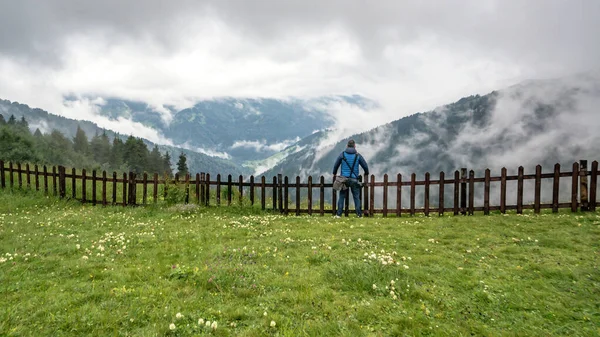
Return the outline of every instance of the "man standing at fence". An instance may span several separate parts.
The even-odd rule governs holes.
[[[341,177],[343,182],[345,179],[345,187],[340,190],[335,218],[339,218],[342,214],[345,204],[345,199],[348,195],[351,189],[353,198],[356,213],[358,217],[362,217],[362,214],[360,198],[360,190],[361,186],[358,180],[359,174],[358,164],[362,167],[367,176],[369,173],[368,165],[364,159],[356,150],[356,145],[354,140],[350,139],[347,144],[347,148],[339,155],[335,162],[333,170],[333,175],[336,175],[339,167],[341,166],[340,179]]]

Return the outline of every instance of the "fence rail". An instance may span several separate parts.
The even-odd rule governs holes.
[[[184,203],[194,203],[209,206],[213,203],[218,206],[234,204],[233,194],[237,194],[237,204],[259,205],[263,210],[268,209],[285,214],[317,214],[321,216],[336,212],[338,194],[322,175],[316,183],[310,175],[305,183],[298,177],[293,181],[279,174],[268,183],[265,176],[258,177],[251,176],[246,181],[241,175],[236,178],[229,174],[224,181],[219,173],[213,181],[209,173],[198,173],[193,177],[188,174],[184,177],[175,176],[174,180],[145,173],[139,177],[134,173],[123,173],[120,178],[115,171],[110,175],[103,171],[100,177],[95,170],[90,174],[84,169],[78,174],[74,167],[69,173],[64,166],[42,167],[9,163],[7,167],[4,162],[0,161],[0,188],[28,188],[94,205],[144,205],[168,198],[170,189],[184,187]],[[432,211],[442,215],[446,212],[471,216],[475,211],[483,211],[486,215],[493,211],[505,212],[512,209],[521,214],[524,209],[533,209],[535,213],[540,213],[541,209],[551,209],[555,213],[561,208],[570,208],[572,212],[580,211],[595,211],[597,203],[598,162],[594,160],[588,172],[586,159],[573,163],[571,171],[562,172],[560,164],[556,164],[552,173],[542,173],[542,167],[537,165],[533,174],[525,174],[522,165],[518,169],[518,175],[507,175],[506,167],[501,169],[501,175],[492,177],[488,168],[483,177],[475,177],[474,171],[463,168],[447,180],[444,172],[439,172],[439,178],[433,179],[428,171],[422,180],[417,180],[414,172],[407,181],[398,173],[395,181],[389,181],[389,176],[385,174],[382,181],[376,181],[374,175],[359,177],[364,184],[360,191],[361,206],[368,217],[377,214],[399,216],[423,213],[428,217]],[[561,178],[569,178],[571,191],[569,202],[560,202],[559,197]],[[507,185],[509,181],[517,181],[516,204],[507,205]],[[528,180],[534,180],[533,203],[524,203],[524,182]],[[491,182],[500,182],[499,205],[490,205]],[[552,201],[543,203],[541,190],[542,180],[552,180],[552,196],[544,196],[545,200]],[[475,195],[482,192],[474,188],[476,183],[483,184],[483,206],[475,206]],[[402,207],[403,187],[409,187],[409,207]],[[423,191],[419,195],[421,203],[417,206],[416,186],[423,186]],[[382,208],[375,208],[376,190],[381,198]],[[395,199],[395,204],[389,207],[390,188]],[[345,198],[345,216],[349,213],[349,198]],[[326,192],[331,198],[331,206],[325,206]],[[431,192],[437,192],[437,197],[432,206]],[[312,202],[317,190],[319,204]],[[304,190],[306,201],[301,203]],[[296,195],[289,193],[292,188]],[[225,188],[225,201],[222,195]],[[447,202],[447,195],[452,199]],[[141,192],[137,189],[141,184]]]

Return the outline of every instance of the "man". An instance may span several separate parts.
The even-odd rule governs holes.
[[[338,169],[341,164],[341,170],[340,175],[347,178],[346,183],[348,188],[340,191],[335,218],[339,218],[342,214],[345,204],[345,199],[348,195],[349,191],[351,189],[356,213],[358,217],[362,217],[362,213],[359,194],[360,192],[360,185],[358,180],[359,174],[358,164],[362,167],[367,176],[369,173],[368,165],[364,159],[356,150],[356,145],[354,140],[350,139],[347,144],[347,148],[339,156],[335,162],[333,170],[333,175],[337,174]]]

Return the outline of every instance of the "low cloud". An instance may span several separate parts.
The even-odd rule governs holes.
[[[257,152],[277,152],[281,151],[299,141],[301,139],[298,137],[294,139],[285,140],[281,142],[271,144],[267,144],[266,140],[256,141],[235,141],[233,145],[229,148],[233,149],[242,148],[251,149]]]

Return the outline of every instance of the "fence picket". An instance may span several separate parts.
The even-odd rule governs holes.
[[[438,215],[443,217],[444,213],[444,196],[445,190],[445,174],[442,170],[440,173],[439,195],[438,210]]]
[[[485,171],[484,193],[484,215],[489,215],[490,211],[490,205],[489,201],[490,195],[490,170],[488,167]]]
[[[285,176],[284,181],[284,214],[287,215],[289,214],[289,181],[288,176]]]
[[[82,203],[85,203],[87,199],[87,195],[86,180],[87,182],[86,170],[84,169],[82,169]]]
[[[103,169],[102,176],[102,205],[105,207],[107,204],[107,172],[104,170]]]
[[[429,216],[429,206],[430,199],[429,201],[430,191],[430,173],[426,172],[425,176],[425,180],[424,199],[424,212],[425,216]]]
[[[265,197],[266,199],[266,193],[265,188],[266,190],[266,180],[265,176],[261,176],[261,209],[264,210],[266,209],[266,202]]]
[[[453,194],[454,192],[453,211],[453,215],[458,215],[459,213],[459,196],[460,198],[459,191],[459,184],[460,174],[458,170],[455,170],[454,175],[454,187]]]
[[[553,192],[552,211],[553,213],[557,213],[559,208],[559,192],[560,168],[560,164],[556,163],[554,167],[553,184]]]
[[[253,207],[254,204],[255,194],[255,188],[254,177],[252,174],[250,177],[250,203]]]
[[[296,205],[295,210],[295,214],[298,215],[300,214],[300,178],[298,175],[296,178],[296,184],[295,189],[296,199],[295,201]]]
[[[384,174],[383,185],[383,217],[387,217],[388,210],[387,206],[388,196],[388,175],[386,174]]]
[[[92,173],[92,203],[95,207],[96,205],[97,199],[96,194],[97,190],[96,192],[96,170],[93,170]]]
[[[27,188],[30,189],[31,185],[30,168],[29,163],[26,163],[26,168],[25,166],[26,174],[26,180]]]
[[[469,206],[468,214],[473,216],[474,212],[474,171],[470,169],[469,174]]]
[[[518,171],[518,176],[517,197],[517,214],[522,214],[523,208],[523,180],[524,170],[523,166],[519,166]]]
[[[410,215],[413,216],[415,215],[415,207],[416,187],[416,174],[412,172],[411,176],[410,189]]]
[[[52,177],[53,191],[53,195],[56,196],[58,195],[57,186],[57,173],[56,166],[53,166],[52,169]]]
[[[21,162],[17,163],[17,177],[19,189],[23,188],[22,187],[22,175]]]
[[[4,161],[0,160],[0,186],[3,190],[6,186],[5,181],[5,174]]]
[[[592,162],[591,171],[590,184],[589,203],[590,211],[594,211],[596,210],[597,186],[598,165],[598,161],[594,161]]]
[[[308,215],[312,215],[312,176],[308,176],[308,185],[307,190],[308,188],[308,195],[307,193],[308,199]]]
[[[506,201],[507,185],[506,187],[507,179],[507,170],[504,166],[501,170],[501,178],[500,199],[500,210],[502,214],[506,214]]]
[[[324,197],[325,196],[324,191],[324,185],[325,183],[324,176],[321,175],[320,178],[320,194],[319,192],[320,198],[320,206],[319,208],[320,212],[320,216],[324,216],[324,206],[325,202]]]
[[[243,204],[243,179],[242,175],[239,175],[238,179],[239,183],[238,189],[239,191],[239,205],[242,206]]]
[[[112,204],[115,205],[116,205],[117,201],[117,173],[113,171],[112,188]]]
[[[575,162],[572,167],[572,183],[571,204],[571,212],[577,212],[578,204],[577,200],[578,184],[579,167],[579,163]]]
[[[535,177],[534,198],[534,213],[538,214],[540,213],[541,191],[541,173],[542,169],[541,165],[537,165],[536,168],[535,173]]]

